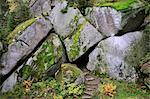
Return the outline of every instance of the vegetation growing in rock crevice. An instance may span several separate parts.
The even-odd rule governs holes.
[[[79,28],[76,33],[76,34],[73,35],[73,41],[71,46],[70,47],[71,51],[70,49],[69,55],[71,59],[72,60],[76,58],[79,54],[80,49],[79,46],[78,42],[80,37],[81,32],[84,26],[83,24],[82,24],[78,26]]]
[[[33,57],[33,61],[31,65],[32,66],[28,65],[23,66],[23,67],[20,72],[20,77],[24,80],[30,79],[34,79],[34,81],[36,81],[41,80],[44,75],[45,71],[53,65],[55,61],[54,55],[54,51],[53,44],[51,42],[45,41],[47,42],[44,42],[40,49],[40,52],[39,50],[38,54]]]

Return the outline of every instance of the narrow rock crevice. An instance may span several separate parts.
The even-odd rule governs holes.
[[[58,34],[58,37],[63,47],[62,46],[63,50],[62,61],[65,63],[69,63],[70,62],[69,59],[67,52],[67,49],[64,43],[59,34],[56,33],[57,36]]]
[[[54,77],[56,72],[60,69],[61,64],[66,63],[70,63],[68,56],[66,47],[63,41],[60,36],[61,35],[58,35],[55,31],[54,34],[56,34],[58,37],[62,45],[62,51],[63,49],[62,57],[57,61],[59,62],[55,63],[48,69],[47,70],[45,73],[45,77],[44,77],[45,79],[47,75],[48,77],[51,76],[53,76]]]
[[[91,47],[82,55],[74,61],[70,62],[73,64],[75,64],[82,70],[86,69],[86,65],[88,64],[89,60],[89,56],[91,52],[95,49],[100,42],[105,40],[111,37],[110,35],[109,37],[103,36],[105,37],[96,43]],[[113,36],[112,37],[118,36],[122,36],[125,34],[118,34],[120,35],[116,34]]]
[[[75,64],[82,70],[87,68],[86,67],[86,66],[89,61],[89,55],[95,48],[99,43],[101,41],[99,41],[96,43],[91,47],[82,55],[74,61],[70,63]]]

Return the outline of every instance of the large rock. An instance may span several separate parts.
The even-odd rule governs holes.
[[[8,51],[4,54],[3,54],[1,59],[0,62],[1,60],[1,65],[4,67],[0,69],[0,74],[1,78],[3,76],[2,80],[6,79],[6,77],[7,77],[13,72],[16,67],[17,70],[18,65],[24,62],[22,61],[27,58],[33,51],[37,48],[39,43],[49,34],[49,32],[52,28],[51,22],[47,20],[44,19],[44,18],[40,18],[30,26],[23,31],[21,35],[17,38],[17,40],[10,45],[9,44]],[[8,76],[5,76],[6,75]]]
[[[49,18],[51,21],[54,27],[56,33],[57,33],[63,37],[64,38],[68,36],[73,34],[73,33],[77,28],[83,21],[81,20],[84,20],[80,17],[82,17],[79,10],[72,7],[68,7],[67,12],[65,13],[62,12],[63,9],[64,11],[67,5],[67,2],[65,1],[62,3],[60,3],[56,4],[56,5],[53,9]],[[79,20],[80,18],[80,22]]]
[[[69,58],[70,61],[73,61],[83,54],[85,52],[96,43],[102,39],[103,37],[100,32],[97,31],[82,15],[79,10],[71,7],[68,7],[67,11],[66,13],[62,13],[62,9],[63,10],[66,8],[67,4],[67,2],[62,2],[64,3],[58,3],[54,8],[52,11],[51,16],[50,18],[52,22],[56,33],[60,35],[63,40],[64,38],[64,41],[67,51]]]
[[[78,31],[77,29],[77,31],[73,36],[69,38],[69,37],[64,40],[68,54],[68,56],[71,62],[72,61],[73,61],[80,57],[82,55],[91,47],[103,38],[103,37],[92,25],[87,22],[84,25],[83,23],[83,27],[82,25]]]
[[[131,32],[119,37],[111,37],[99,43],[99,44],[89,56],[89,62],[87,66],[88,69],[92,71],[95,70],[96,70],[101,73],[107,73],[111,76],[118,79],[121,79],[129,81],[135,81],[135,80],[137,76],[135,68],[137,65],[141,57],[144,55],[145,51],[145,49],[144,51],[146,45],[145,44],[143,41],[143,32]]]
[[[121,23],[122,19],[121,21],[122,17],[121,12],[115,10],[115,9],[108,7],[93,7],[92,9],[90,8],[86,9],[88,10],[87,17],[90,21],[98,30],[98,31],[102,32],[103,35],[108,37],[111,36],[112,36],[118,33],[118,32],[121,28]]]
[[[30,4],[29,7],[30,5],[30,10],[33,16],[41,16],[43,12],[45,15],[45,13],[49,13],[51,9],[51,0],[30,0]]]
[[[16,73],[14,73],[6,80],[5,81],[3,84],[3,86],[1,90],[1,92],[6,92],[10,90],[12,90],[13,86],[16,85],[17,81],[17,75],[19,74]]]

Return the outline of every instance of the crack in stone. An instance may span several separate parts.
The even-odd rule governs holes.
[[[23,40],[22,39],[19,39],[15,41],[18,42],[20,41],[22,46],[24,45],[21,43],[23,43],[29,47],[30,45]]]

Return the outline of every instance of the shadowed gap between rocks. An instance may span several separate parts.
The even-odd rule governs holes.
[[[101,41],[105,40],[112,36],[107,37],[106,36],[102,39],[93,45],[93,46],[88,49],[83,55],[81,55],[79,58],[76,59],[75,61],[69,63],[76,64],[78,66],[78,68],[80,68],[82,70],[86,69],[87,70],[86,65],[88,64],[89,61],[89,56],[91,52],[97,47],[97,46]],[[118,33],[113,36],[123,36],[124,34],[120,34],[118,35]],[[125,34],[127,34],[125,33]]]
[[[66,47],[63,41],[60,36],[60,35],[55,32],[53,33],[56,34],[58,37],[62,45],[63,51],[62,56],[58,61],[58,62],[53,64],[50,68],[47,69],[45,73],[44,78],[45,79],[48,77],[46,76],[50,77],[48,76],[53,76],[54,77],[56,72],[60,69],[61,64],[66,63],[70,63],[67,52]]]

